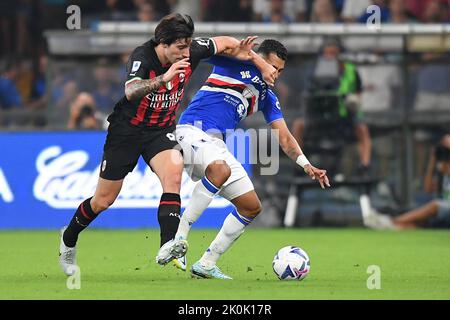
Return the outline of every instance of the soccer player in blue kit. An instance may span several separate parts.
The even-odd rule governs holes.
[[[200,278],[232,279],[218,268],[216,264],[220,257],[244,231],[246,226],[261,212],[261,204],[253,185],[244,168],[228,150],[224,141],[226,132],[235,129],[240,121],[258,111],[262,111],[268,125],[279,132],[279,142],[284,152],[294,161],[313,179],[317,179],[322,187],[330,186],[326,171],[311,165],[287,127],[277,97],[264,81],[260,72],[252,63],[239,61],[232,58],[221,56],[215,56],[206,61],[214,65],[214,69],[203,86],[197,93],[181,116],[176,129],[177,141],[182,148],[186,171],[194,181],[199,180],[193,191],[191,200],[182,215],[175,239],[165,258],[166,263],[174,259],[174,263],[181,269],[186,270],[185,259],[180,259],[180,253],[185,254],[188,246],[187,239],[191,227],[208,206],[217,193],[228,200],[236,207],[226,218],[221,229],[200,260],[193,264],[190,270],[192,276]],[[262,42],[254,56],[258,54],[274,68],[274,80],[283,71],[287,57],[287,50],[279,41],[269,39]]]

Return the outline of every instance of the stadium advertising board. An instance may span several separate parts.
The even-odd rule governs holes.
[[[81,201],[93,195],[97,181],[100,168],[105,132],[17,132],[15,133],[0,133],[0,229],[51,229],[58,228],[68,223]],[[136,168],[125,179],[122,190],[114,205],[93,222],[92,226],[102,228],[137,228],[158,227],[157,216],[157,209],[162,190],[159,180],[141,158]],[[220,197],[216,197],[208,209],[198,221],[195,227],[219,227],[232,208],[228,201]],[[181,190],[182,207],[187,206],[195,183],[184,172]]]

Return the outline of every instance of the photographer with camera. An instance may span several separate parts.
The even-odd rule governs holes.
[[[367,214],[363,214],[365,225],[370,228],[384,230],[382,229],[393,230],[414,229],[426,227],[431,228],[450,228],[450,133],[443,137],[438,145],[432,149],[426,177],[424,183],[426,191],[433,191],[438,195],[435,199],[420,207],[393,218],[379,213],[372,209]],[[437,179],[432,178],[437,171]]]
[[[70,111],[70,117],[67,126],[68,129],[75,130],[97,130],[102,129],[101,119],[97,115],[97,110],[94,99],[91,94],[86,92],[82,92],[76,97],[75,101],[71,104]]]
[[[341,55],[342,48],[338,39],[329,38],[324,41],[320,54],[315,63],[313,73],[308,80],[308,99],[305,117],[294,120],[292,132],[297,141],[319,141],[318,145],[327,138],[333,145],[333,150],[342,151],[342,148],[350,142],[357,141],[360,162],[357,171],[361,175],[367,175],[369,170],[371,155],[372,144],[368,126],[363,121],[361,107],[362,82],[356,67],[353,63],[344,60]],[[304,139],[304,135],[308,135],[309,139]],[[332,153],[336,155],[337,151]]]

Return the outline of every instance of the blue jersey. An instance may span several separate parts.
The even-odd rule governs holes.
[[[214,56],[205,61],[214,65],[213,71],[203,86],[197,93],[180,117],[179,124],[191,124],[196,126],[200,126],[203,131],[213,130],[220,131],[223,135],[228,130],[234,130],[240,121],[258,111],[263,112],[265,119],[268,124],[283,118],[280,105],[276,96],[263,80],[261,73],[252,63],[222,56]]]

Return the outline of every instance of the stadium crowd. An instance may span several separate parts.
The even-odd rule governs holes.
[[[126,78],[125,66],[129,53],[80,60],[72,59],[62,59],[51,65],[44,30],[66,29],[67,7],[73,4],[80,6],[82,29],[95,30],[100,21],[115,21],[156,22],[170,12],[188,13],[195,22],[313,23],[341,24],[354,23],[365,23],[370,15],[365,11],[371,4],[381,7],[381,22],[388,24],[404,23],[419,24],[450,23],[450,2],[446,0],[103,0],[99,1],[79,0],[1,0],[0,5],[0,130],[12,130],[24,128],[38,128],[78,130],[107,129],[106,117],[123,94],[123,84]],[[358,95],[358,99],[347,100],[348,106],[355,103],[361,112],[374,114],[401,109],[406,105],[409,110],[426,112],[431,111],[450,111],[450,55],[446,52],[414,53],[406,57],[408,77],[404,76],[402,68],[405,57],[375,49],[357,57],[347,52],[337,43],[339,51],[339,63],[354,66],[358,80],[357,89],[349,93]],[[293,57],[277,83],[275,89],[284,111],[293,115],[289,120],[304,116],[305,93],[311,94],[311,86],[322,52]],[[388,138],[382,143],[372,143],[369,130],[366,126],[364,131],[356,131],[358,140],[366,151],[360,152],[360,161],[367,170],[372,150],[380,156],[380,174],[387,177],[395,147],[392,139]],[[418,182],[425,175],[427,143],[447,132],[437,132],[431,139],[428,133],[418,131],[416,135],[416,151],[415,170]],[[191,87],[187,89],[184,105],[202,82],[193,79]],[[199,79],[209,73],[209,67],[199,66]],[[365,122],[358,117],[357,127]],[[405,95],[409,101],[401,101]],[[297,136],[301,140],[301,131]]]
[[[445,0],[278,0],[131,0],[78,1],[58,0],[2,0],[0,6],[0,110],[17,110],[26,111],[41,110],[54,103],[58,110],[65,109],[61,114],[68,118],[71,103],[75,101],[78,94],[84,91],[79,81],[62,72],[53,74],[51,84],[47,83],[47,47],[43,32],[49,29],[64,29],[67,17],[66,8],[73,3],[81,7],[83,28],[94,28],[99,21],[157,21],[169,12],[183,12],[192,16],[194,21],[223,22],[300,23],[306,22],[319,23],[363,23],[368,19],[366,8],[373,3],[381,7],[381,22],[386,23],[445,23],[449,21],[449,2]],[[118,67],[115,72],[104,66],[112,64],[105,58],[100,58],[95,68],[93,77],[94,86],[85,85],[91,95],[98,111],[108,114],[117,98],[124,75],[123,68]],[[428,109],[449,99],[449,87],[446,75],[448,70],[437,64],[420,71],[418,77],[418,108]],[[360,71],[366,86],[363,108],[371,110],[371,92],[375,89],[374,77],[367,77],[363,66]],[[288,94],[296,89],[287,85],[290,81],[282,81],[277,88],[283,102],[298,101],[297,97]],[[399,76],[392,69],[386,73],[382,66],[372,65],[365,69],[383,75],[395,73],[389,79],[393,87],[397,86]],[[379,91],[385,91],[383,104],[378,104],[372,108],[386,109],[389,99],[388,89],[379,87]],[[423,61],[437,61],[448,57],[440,55],[423,55]],[[439,88],[431,88],[429,79],[437,76],[441,79]],[[43,119],[32,124],[38,126],[46,125]],[[389,85],[380,80],[379,86]],[[123,63],[125,56],[117,64]],[[51,85],[51,93],[47,92]]]

